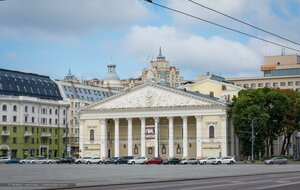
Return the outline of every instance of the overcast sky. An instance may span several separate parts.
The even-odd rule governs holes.
[[[142,0],[7,0],[0,2],[0,68],[36,73],[49,76],[53,79],[61,79],[67,74],[69,69],[80,79],[103,78],[107,72],[107,64],[112,60],[117,66],[117,72],[121,79],[139,76],[143,68],[148,67],[150,61],[158,55],[158,50],[161,45],[163,54],[170,63],[181,71],[181,75],[186,79],[194,79],[199,75],[203,75],[208,71],[226,77],[253,76],[261,76],[259,69],[263,62],[264,56],[282,54],[282,48],[251,38],[187,17],[166,10],[148,3]],[[296,42],[300,43],[300,0],[199,0],[195,1],[267,30]],[[300,46],[289,43],[245,26],[196,5],[186,0],[153,0],[153,1],[238,30],[298,49]],[[285,49],[285,54],[296,54],[297,52]]]

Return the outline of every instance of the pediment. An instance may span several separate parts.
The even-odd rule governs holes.
[[[86,109],[103,109],[126,108],[130,108],[153,107],[158,107],[181,106],[189,106],[206,105],[223,104],[223,103],[211,98],[203,96],[203,97],[198,93],[190,93],[183,90],[176,89],[168,87],[158,85],[158,84],[147,83],[123,92],[96,103],[85,108]]]

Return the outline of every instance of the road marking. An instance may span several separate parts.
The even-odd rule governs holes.
[[[274,185],[266,186],[264,187],[254,188],[254,190],[259,190],[268,189],[276,187],[281,187],[285,186],[290,185],[300,184],[300,182],[295,182],[293,183],[282,184]]]

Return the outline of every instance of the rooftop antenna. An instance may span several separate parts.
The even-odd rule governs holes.
[[[282,48],[282,54],[280,55],[284,56],[285,54],[285,48]]]

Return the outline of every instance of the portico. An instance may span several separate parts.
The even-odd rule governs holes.
[[[151,83],[147,83],[99,102],[82,110],[80,120],[80,156],[86,156],[117,157],[126,155],[133,156],[160,157],[164,158],[175,157],[183,158],[192,157],[198,158],[209,155],[220,156],[225,156],[229,154],[233,154],[228,145],[228,134],[227,129],[231,127],[228,115],[228,108],[227,104],[216,99],[197,93],[192,93]],[[94,134],[90,135],[92,129]]]

